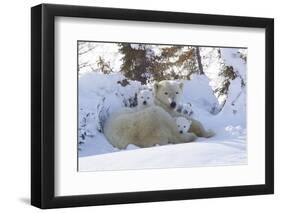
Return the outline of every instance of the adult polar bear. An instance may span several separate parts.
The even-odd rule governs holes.
[[[104,127],[104,134],[109,142],[115,147],[120,149],[124,149],[130,144],[134,144],[140,147],[150,147],[156,145],[156,144],[163,145],[170,143],[181,143],[193,141],[196,139],[196,135],[187,132],[183,133],[178,130],[175,119],[171,116],[165,110],[160,107],[156,106],[150,106],[138,111],[132,111],[124,110],[126,111],[111,114],[107,120]]]
[[[175,110],[177,105],[180,101],[183,91],[183,82],[179,83],[174,81],[164,80],[162,81],[154,84],[154,86],[155,104],[161,107],[173,117],[184,116]],[[195,134],[200,137],[206,137],[206,138],[214,136],[214,132],[210,130],[207,131],[199,121],[193,118],[187,118],[191,120],[192,120],[191,126],[189,130],[189,132],[191,132]]]

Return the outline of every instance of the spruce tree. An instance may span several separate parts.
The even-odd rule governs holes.
[[[134,45],[134,49],[129,43],[124,43],[120,44],[120,51],[123,55],[122,61],[123,61],[122,65],[121,66],[121,71],[124,75],[126,77],[131,80],[135,80],[139,81],[143,84],[145,84],[147,79],[147,72],[148,68],[147,57],[147,50],[145,46],[145,45],[140,44],[138,45]]]

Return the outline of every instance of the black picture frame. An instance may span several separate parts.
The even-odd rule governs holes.
[[[202,14],[155,11],[123,9],[119,9],[96,7],[58,5],[48,4],[42,4],[31,8],[31,204],[42,209],[51,208],[69,207],[112,204],[132,203],[162,201],[205,198],[215,198],[220,197],[270,194],[274,193],[274,20],[269,18],[246,17]],[[265,62],[266,105],[265,166],[265,184],[257,185],[236,186],[207,188],[154,191],[137,192],[70,196],[65,196],[55,197],[54,192],[55,187],[54,152],[55,148],[54,144],[55,122],[55,108],[54,59],[54,21],[57,16],[69,17],[92,18],[141,21],[207,25],[228,26],[259,28],[265,29],[266,35]]]

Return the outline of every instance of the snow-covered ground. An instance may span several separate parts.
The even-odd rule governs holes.
[[[102,132],[102,123],[112,111],[117,111],[124,107],[129,105],[138,89],[142,87],[140,83],[136,81],[129,81],[128,86],[123,86],[119,83],[125,78],[120,72],[116,72],[109,74],[103,74],[99,72],[91,72],[80,75],[79,80],[79,140],[81,143],[79,146],[79,171],[127,170],[132,169],[191,167],[208,166],[236,165],[247,164],[246,121],[246,95],[244,90],[241,90],[239,79],[236,79],[231,83],[229,96],[222,110],[217,114],[210,113],[212,109],[220,104],[218,98],[214,95],[213,88],[217,73],[212,73],[212,69],[219,66],[209,62],[211,65],[206,75],[193,75],[190,81],[184,81],[183,103],[191,103],[194,112],[193,116],[202,122],[205,127],[213,130],[217,134],[213,137],[208,139],[204,138],[199,138],[194,142],[182,144],[159,146],[148,148],[139,148],[130,144],[126,150],[119,150],[113,147],[106,139]],[[246,70],[245,65],[232,53],[238,50],[232,49],[226,49],[220,54],[225,55],[225,62],[230,65],[234,63],[235,71],[239,72],[244,78]]]
[[[246,136],[244,130],[240,132],[234,129],[236,127],[227,127],[223,136],[219,137],[219,136],[206,140],[207,139],[198,139],[198,141],[184,144],[169,145],[152,147],[153,148],[140,148],[129,146],[129,150],[119,151],[113,150],[116,152],[93,156],[81,157],[79,159],[79,171],[93,171],[116,170],[139,169],[175,168],[180,167],[220,166],[225,165],[239,165],[247,163],[247,152],[245,140]]]

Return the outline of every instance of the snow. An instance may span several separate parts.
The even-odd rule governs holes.
[[[94,156],[95,157],[84,157],[79,159],[79,171],[94,171],[117,170],[140,169],[170,168],[212,166],[235,165],[239,165],[246,164],[247,160],[245,142],[242,136],[237,138],[225,140],[211,139],[207,141],[194,142],[185,144],[158,146],[150,148],[135,149]]]
[[[247,164],[246,119],[246,93],[245,89],[241,89],[241,79],[237,78],[231,82],[228,96],[224,106],[218,114],[212,114],[212,109],[221,103],[218,97],[214,94],[214,90],[219,84],[221,80],[218,76],[218,71],[221,67],[223,63],[233,66],[235,71],[239,73],[242,78],[246,79],[246,65],[243,61],[237,54],[237,49],[233,48],[220,48],[223,60],[216,60],[216,56],[217,52],[212,48],[201,48],[202,56],[202,61],[206,75],[201,75],[193,74],[190,80],[185,80],[183,93],[182,104],[191,103],[194,114],[192,116],[196,119],[200,120],[205,127],[213,130],[217,134],[213,137],[208,139],[204,138],[199,138],[195,142],[182,144],[174,144],[162,146],[157,146],[149,148],[139,148],[133,145],[129,145],[126,150],[121,151],[113,147],[106,139],[101,130],[102,129],[101,118],[106,119],[108,115],[115,111],[123,110],[129,99],[132,100],[139,89],[145,87],[138,82],[129,80],[129,84],[125,86],[121,86],[120,82],[126,78],[118,71],[121,63],[115,62],[114,72],[110,74],[104,74],[96,70],[88,70],[84,69],[79,78],[79,134],[85,134],[85,138],[78,138],[82,142],[79,146],[79,171],[95,171],[162,168],[191,167],[235,165]],[[114,61],[117,58],[104,53],[108,60]],[[109,47],[108,45],[108,49],[115,54],[117,46]],[[98,53],[91,53],[97,57]],[[160,52],[158,47],[155,52]]]
[[[232,117],[232,119],[231,120],[241,124],[245,126],[246,124],[246,87],[241,87],[242,80],[246,82],[246,65],[244,61],[239,57],[238,52],[236,49],[222,49],[221,52],[222,56],[224,59],[226,64],[231,66],[233,67],[235,72],[241,77],[237,78],[231,82],[229,90],[228,98],[223,109],[222,110],[221,115],[228,115]]]
[[[212,108],[213,107],[217,105],[218,105],[218,101],[214,94],[209,82],[209,79],[204,75],[195,75],[193,74],[190,81],[185,81],[183,97],[183,102],[190,102],[196,108],[202,108],[210,112]]]
[[[130,81],[130,86],[124,87],[117,83],[125,78],[119,73],[114,73],[106,75],[98,72],[87,72],[79,77],[79,126],[81,129],[79,133],[86,132],[90,137],[86,136],[84,140],[79,140],[83,143],[80,149],[79,154],[80,157],[84,156],[100,154],[117,151],[107,141],[103,134],[97,130],[101,128],[99,122],[99,112],[98,107],[99,105],[103,107],[101,113],[107,110],[109,114],[121,110],[124,106],[124,100],[133,97],[138,90],[142,85],[138,82],[134,81]],[[85,125],[84,118],[88,113],[90,114]],[[81,128],[84,123],[85,127]],[[106,120],[106,114],[105,117]]]
[[[237,49],[227,48],[222,48],[221,51],[222,56],[226,64],[233,66],[235,71],[239,72],[240,75],[242,75],[243,79],[246,79],[246,65],[244,61],[240,58],[239,54],[238,53],[242,50]],[[244,55],[245,54],[245,50],[244,49],[243,53],[244,51]]]
[[[220,76],[219,75],[220,70],[222,69],[224,64],[223,63],[224,61],[219,57],[219,53],[217,48],[213,48],[207,47],[205,48],[200,48],[200,52],[202,59],[203,68],[205,73],[210,80],[210,85],[213,89],[214,90],[220,87],[221,83],[223,82],[223,78]],[[226,97],[217,97],[220,104],[221,103],[222,103]]]
[[[124,87],[117,83],[118,81],[122,81],[125,77],[119,73],[114,73],[106,75],[98,72],[90,72],[92,73],[87,73],[79,77],[79,106],[88,109],[95,109],[99,102],[106,96],[106,101],[110,99],[110,103],[107,103],[109,108],[110,108],[111,112],[118,110],[122,107],[122,103],[123,97],[126,98],[134,96],[138,89],[141,85],[140,82],[130,81],[130,86]]]
[[[95,42],[95,47],[94,51],[90,51],[83,54],[79,56],[79,64],[87,63],[89,65],[82,68],[81,69],[79,73],[84,73],[90,71],[95,70],[98,68],[97,63],[96,63],[99,57],[103,58],[107,63],[108,61],[113,68],[113,71],[117,71],[120,70],[121,62],[122,55],[118,53],[119,48],[118,44],[112,43],[101,43],[97,42],[96,44]],[[90,67],[92,68],[90,70],[89,66]]]

